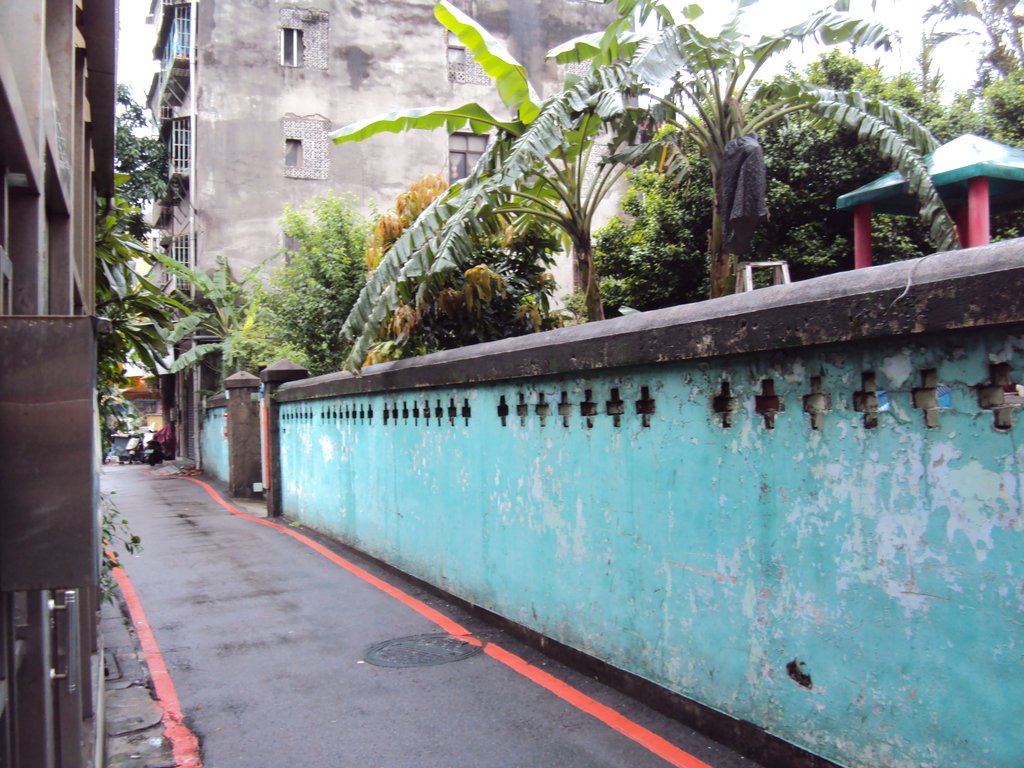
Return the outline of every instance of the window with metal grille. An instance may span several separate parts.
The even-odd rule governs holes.
[[[296,67],[302,67],[304,63],[304,53],[303,30],[295,28],[281,28],[281,63],[283,66]]]
[[[192,245],[192,240],[187,234],[173,239],[170,246],[170,251],[169,255],[177,262],[189,268],[194,268],[194,259]],[[191,294],[192,290],[192,286],[191,282],[179,277],[175,277],[174,282],[174,287],[180,291],[187,294]]]
[[[172,125],[169,153],[171,175],[186,175],[190,172],[191,132],[191,126],[190,117],[174,119]]]
[[[473,169],[487,147],[488,136],[468,133],[454,133],[449,136],[449,181],[452,182],[467,177]]]
[[[176,61],[181,60],[187,61],[190,57],[191,47],[191,11],[189,5],[181,5],[173,9],[173,14],[169,33],[163,49],[161,72],[165,74]]]
[[[287,114],[282,121],[284,148],[284,174],[287,178],[298,179],[327,179],[329,174],[330,160],[328,149],[330,145],[330,121],[318,116],[301,117]]]

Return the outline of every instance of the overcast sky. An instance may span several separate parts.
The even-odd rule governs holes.
[[[876,56],[882,56],[884,67],[893,74],[903,71],[916,72],[915,60],[920,51],[923,13],[935,0],[852,0],[852,12],[864,17],[881,20],[897,33],[903,42],[896,45],[892,54],[877,54],[873,51],[863,53],[866,60],[873,61]],[[144,24],[151,0],[120,0],[120,23],[118,80],[131,86],[136,101],[144,102],[156,64],[151,57],[155,34],[154,26]],[[824,0],[761,0],[745,13],[746,27],[752,36],[775,33],[804,19],[814,10],[824,5]],[[977,44],[971,37],[964,36],[940,46],[937,64],[944,77],[947,91],[951,93],[970,88],[976,78]],[[719,0],[705,0],[697,3],[706,10],[704,23],[711,31],[722,22],[723,13],[715,10],[729,5]],[[799,68],[816,57],[819,50],[808,49],[802,52],[794,48],[791,56]]]

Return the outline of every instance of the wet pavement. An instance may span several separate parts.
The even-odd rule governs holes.
[[[262,504],[226,502],[253,517],[234,515],[199,484],[177,474],[172,464],[161,468],[122,465],[104,467],[100,485],[142,540],[141,555],[121,558],[174,684],[185,723],[198,737],[206,768],[329,768],[518,767],[607,768],[678,765],[696,768],[757,768],[756,764],[631,699],[522,645],[507,634],[350,551],[296,525],[267,526]],[[147,723],[154,715],[144,666],[137,670],[129,657],[120,668],[119,688],[108,685],[108,724],[118,696],[125,698],[120,736],[107,743],[112,762],[120,745],[128,751],[125,761],[107,765],[172,766],[167,743],[159,743],[160,725]],[[123,655],[131,657],[133,639],[114,607],[104,608],[104,635],[114,638],[121,620]],[[472,645],[452,636],[454,626],[471,633]],[[396,646],[388,641],[415,637]]]

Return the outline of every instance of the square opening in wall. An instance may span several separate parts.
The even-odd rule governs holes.
[[[300,168],[303,162],[302,141],[298,139],[285,139],[285,168]]]

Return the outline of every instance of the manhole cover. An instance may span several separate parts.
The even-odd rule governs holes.
[[[374,645],[367,650],[364,657],[365,661],[377,666],[395,668],[437,665],[466,659],[481,652],[482,646],[474,645],[445,634],[428,634],[388,640]]]

